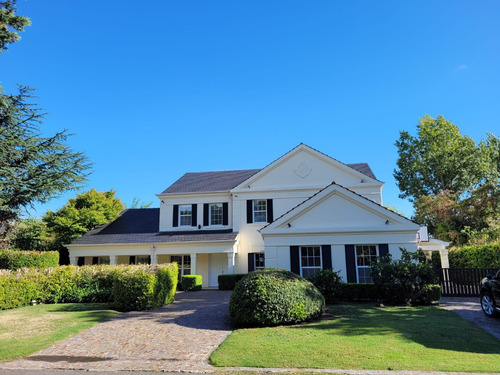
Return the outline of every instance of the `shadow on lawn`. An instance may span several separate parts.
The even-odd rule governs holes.
[[[361,304],[331,305],[327,308],[329,319],[315,324],[307,324],[293,327],[302,330],[330,330],[332,335],[341,335],[354,337],[367,335],[378,336],[383,340],[385,334],[399,334],[409,341],[413,341],[429,348],[442,349],[456,351],[489,354],[500,354],[500,343],[493,337],[489,340],[485,340],[486,333],[452,313],[432,306],[420,307],[396,307],[380,308],[367,303]]]

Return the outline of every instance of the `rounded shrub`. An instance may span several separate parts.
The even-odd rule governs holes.
[[[291,324],[318,318],[322,314],[325,304],[324,298],[318,289],[310,282],[291,272],[279,269],[266,269],[251,272],[238,283],[231,295],[229,309],[232,320],[238,326],[272,326],[284,324]]]

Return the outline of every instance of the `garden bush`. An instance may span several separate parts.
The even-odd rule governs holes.
[[[359,301],[368,300],[373,301],[377,299],[377,296],[375,286],[373,283],[341,283],[340,288],[338,300],[343,301]]]
[[[12,271],[23,268],[42,268],[57,267],[59,263],[59,253],[56,251],[48,251],[44,252],[34,251],[27,251],[3,249],[0,252],[0,269],[12,270]]]
[[[222,274],[218,276],[218,289],[221,290],[234,290],[234,289],[236,285],[246,274]]]
[[[449,252],[449,258],[450,268],[500,268],[500,243],[498,242],[482,245],[466,246]]]
[[[283,324],[291,324],[318,318],[323,312],[325,303],[322,294],[312,283],[291,272],[279,269],[265,269],[251,272],[236,284],[235,288],[231,295],[229,309],[232,320],[237,326],[273,326]]]
[[[419,304],[426,303],[427,299],[422,297],[428,290],[425,286],[437,283],[437,277],[432,267],[432,264],[421,250],[412,253],[400,247],[402,257],[398,260],[393,260],[390,253],[385,257],[376,261],[371,268],[371,275],[375,286],[375,290],[377,298],[399,304]]]
[[[183,291],[192,291],[201,290],[202,288],[202,276],[200,275],[186,275],[181,277],[181,286]]]
[[[342,280],[339,272],[335,272],[330,269],[320,270],[315,273],[313,277],[308,279],[315,285],[325,298],[325,302],[329,304],[339,300],[342,284]]]

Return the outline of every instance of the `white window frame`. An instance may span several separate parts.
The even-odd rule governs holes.
[[[267,211],[268,209],[267,204],[267,200],[265,199],[257,199],[252,201],[252,213],[253,223],[267,223]],[[264,202],[266,207],[265,210],[256,210],[255,207],[257,202]],[[264,220],[256,220],[256,213],[261,213],[264,212],[265,216]]]
[[[300,276],[303,277],[303,269],[317,269],[321,270],[323,269],[323,265],[322,246],[310,245],[308,246],[300,246],[299,249],[299,256],[300,272]],[[318,248],[319,252],[320,266],[303,266],[302,263],[302,249],[306,249],[304,248]]]
[[[365,281],[361,282],[360,279],[359,270],[362,269],[370,269],[371,265],[368,266],[364,265],[358,265],[358,247],[369,246],[369,247],[374,246],[375,248],[375,257],[378,258],[379,256],[379,248],[377,244],[362,244],[358,245],[355,245],[354,248],[356,271],[357,283],[368,283]],[[371,284],[372,281],[367,282]]]
[[[260,269],[265,269],[265,254],[263,253],[254,253],[254,268],[255,270]],[[263,266],[257,266],[258,262],[257,262],[260,257],[264,258],[263,259]]]
[[[178,220],[179,226],[192,226],[192,213],[193,215],[192,205],[179,205],[179,215]],[[182,222],[182,218],[185,217],[190,217],[189,224],[183,224]],[[182,215],[183,207],[185,211],[185,207],[186,208],[190,211],[190,214],[188,215],[186,214]]]
[[[186,254],[177,254],[175,255],[171,255],[170,261],[173,262],[172,257],[181,257],[181,263],[177,262],[178,266],[178,280],[180,281],[182,277],[182,276],[189,275],[191,274],[192,266],[191,259],[190,255]],[[189,267],[185,267],[185,261],[186,257],[189,257]],[[189,273],[186,273],[186,270],[189,270]]]
[[[224,222],[224,214],[223,203],[210,203],[209,206],[209,225],[212,226],[222,226]],[[214,224],[212,221],[212,208],[215,206],[220,206],[221,213],[220,220],[221,218],[220,223]]]

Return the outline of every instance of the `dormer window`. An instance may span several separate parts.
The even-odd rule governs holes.
[[[192,224],[192,205],[180,205],[179,208],[179,220],[180,226],[191,226]]]
[[[210,220],[209,225],[214,226],[219,225],[223,225],[223,205],[224,204],[220,203],[209,204],[210,214],[209,213]]]

